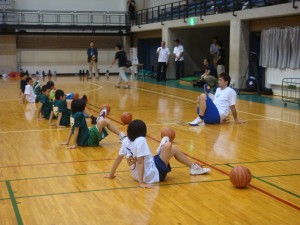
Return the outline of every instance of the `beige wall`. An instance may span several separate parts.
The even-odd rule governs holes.
[[[16,52],[17,52],[16,47],[16,36],[14,35],[0,35],[0,73],[8,73],[12,71],[17,71],[17,67]]]

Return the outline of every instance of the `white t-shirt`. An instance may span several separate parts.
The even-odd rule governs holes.
[[[30,103],[35,103],[35,100],[36,96],[34,92],[33,87],[31,85],[27,85],[26,84],[24,93],[26,96],[26,100]]]
[[[184,47],[181,45],[177,45],[179,46],[174,47],[173,53],[177,58],[183,51],[184,53]],[[183,61],[184,59],[183,54],[179,59],[178,61]]]
[[[140,137],[136,138],[133,142],[130,141],[128,137],[126,137],[123,141],[121,148],[119,152],[119,155],[124,156],[126,156],[127,162],[131,170],[131,172],[133,176],[137,181],[138,179],[138,165],[137,158],[140,157],[144,156],[144,175],[143,182],[146,183],[152,183],[159,182],[159,173],[154,161],[149,147],[145,138],[144,137]],[[131,160],[132,162],[129,161]]]
[[[219,112],[221,119],[226,118],[224,117],[228,116],[230,110],[230,106],[235,105],[236,103],[236,93],[232,88],[228,87],[224,88],[226,89],[217,88],[213,102],[216,106]]]
[[[157,49],[157,53],[159,51],[158,56],[158,62],[166,62],[168,61],[168,57],[170,53],[169,49],[166,47],[164,48],[160,47]],[[159,50],[160,49],[160,52]]]

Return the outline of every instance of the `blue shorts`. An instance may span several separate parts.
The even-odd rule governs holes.
[[[206,111],[204,115],[204,122],[207,124],[220,124],[220,120],[221,120],[219,112],[217,108],[209,96],[207,94],[206,99]],[[200,115],[200,110],[198,106],[197,109],[197,114]]]
[[[164,162],[163,162],[159,156],[160,155],[155,155],[154,158],[153,157],[157,170],[158,168],[159,176],[159,180],[162,181],[164,180],[167,174],[167,173],[171,171],[171,167],[169,163],[167,167]]]

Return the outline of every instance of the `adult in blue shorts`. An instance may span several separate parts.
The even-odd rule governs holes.
[[[218,75],[218,87],[216,91],[215,95],[213,99],[208,95],[209,89],[207,85],[205,93],[200,95],[197,99],[198,106],[197,111],[198,117],[194,120],[188,123],[192,126],[197,126],[207,124],[218,124],[224,122],[229,114],[229,111],[231,111],[233,116],[236,123],[240,123],[237,117],[237,112],[235,107],[236,101],[236,93],[233,89],[229,87],[231,79],[227,73],[224,72]]]

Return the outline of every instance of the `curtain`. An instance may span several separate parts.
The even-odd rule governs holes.
[[[259,64],[263,67],[268,67],[284,69],[285,68],[297,69],[300,68],[300,53],[299,55],[300,47],[300,26],[295,27],[275,28],[266,29],[262,31],[261,37],[260,56]]]

